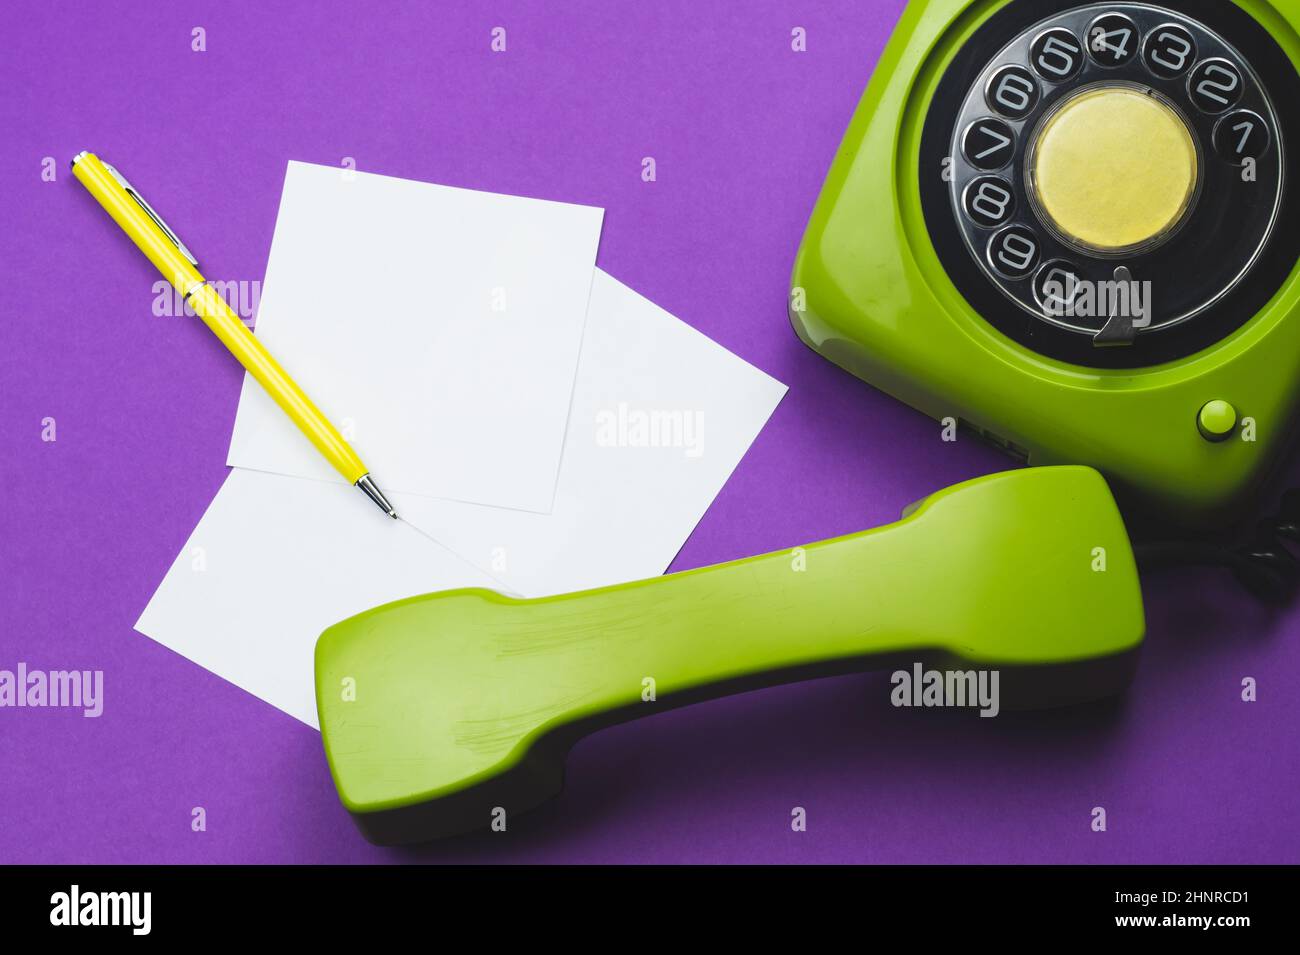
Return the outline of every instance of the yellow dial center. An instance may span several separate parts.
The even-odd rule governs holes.
[[[1085,89],[1066,101],[1047,118],[1029,152],[1028,181],[1038,208],[1066,239],[1090,249],[1112,253],[1129,251],[1155,244],[1179,225],[1197,195],[1199,168],[1197,147],[1187,124],[1170,105],[1143,90],[1123,85]]]

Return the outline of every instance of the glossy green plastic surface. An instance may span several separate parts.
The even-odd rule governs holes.
[[[527,809],[561,790],[564,755],[575,740],[594,729],[677,705],[793,680],[918,662],[1000,670],[1002,708],[1064,705],[1114,694],[1126,685],[1145,630],[1141,598],[1130,542],[1111,494],[1098,472],[1080,466],[1009,471],[954,486],[925,499],[896,524],[799,548],[648,580],[543,599],[512,599],[484,589],[443,592],[380,606],[324,631],[316,647],[316,692],[324,745],[341,799],[368,838],[379,843],[412,842],[488,826],[497,806],[511,814]]]
[[[920,203],[920,143],[927,110],[948,63],[979,26],[1008,0],[911,0],[875,69],[830,170],[798,253],[792,279],[791,320],[803,341],[842,367],[938,420],[950,416],[1027,452],[1029,464],[1088,464],[1102,470],[1122,500],[1166,521],[1189,524],[1221,524],[1236,517],[1294,431],[1300,360],[1300,267],[1259,314],[1214,346],[1181,361],[1140,369],[1100,370],[1048,360],[1002,335],[973,310],[947,276],[930,242]],[[1235,0],[1271,33],[1294,63],[1300,63],[1300,3]],[[1240,418],[1254,421],[1253,440],[1206,441],[1197,426],[1198,410],[1215,399],[1231,402]],[[943,156],[925,158],[939,176]],[[1294,95],[1295,90],[1276,90],[1274,96]]]

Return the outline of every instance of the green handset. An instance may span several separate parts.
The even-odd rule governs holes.
[[[1300,367],[1300,56],[1300,5],[1280,0],[1180,0],[1175,4],[1080,2],[1076,0],[911,0],[878,64],[831,167],[794,265],[789,310],[799,337],[830,360],[937,419],[954,418],[1030,464],[1088,464],[1104,472],[1122,503],[1171,523],[1212,526],[1236,519],[1295,430]]]
[[[1116,693],[1128,683],[1145,631],[1135,560],[1121,517],[1103,478],[1087,467],[1018,470],[976,479],[931,495],[895,524],[794,549],[642,581],[541,599],[513,599],[484,589],[441,592],[384,605],[339,623],[321,634],[315,656],[317,704],[325,750],[342,801],[369,840],[382,844],[414,842],[489,826],[496,818],[530,809],[562,789],[564,755],[578,737],[605,726],[697,701],[796,680],[926,661],[930,666],[998,670],[1002,708],[1065,705]]]

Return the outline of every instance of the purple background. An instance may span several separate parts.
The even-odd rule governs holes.
[[[219,485],[242,374],[213,337],[193,322],[151,315],[153,270],[69,174],[66,160],[85,147],[112,159],[169,215],[214,279],[261,279],[288,159],[336,165],[351,155],[365,171],[606,207],[600,266],[785,383],[792,390],[674,564],[679,570],[890,522],[905,504],[950,483],[1006,467],[1002,458],[969,442],[942,444],[936,424],[838,370],[797,343],[783,311],[793,254],[829,162],[904,1],[756,3],[537,1],[514,3],[76,4],[6,3],[0,16],[0,127],[3,131],[3,475],[1,668],[103,668],[106,712],[97,721],[68,710],[0,709],[0,862],[468,861],[1177,862],[1298,862],[1297,680],[1300,612],[1271,616],[1213,572],[1168,575],[1148,585],[1150,636],[1134,688],[1124,701],[1083,711],[978,719],[967,713],[891,709],[886,674],[810,682],[676,711],[595,734],[572,752],[566,794],[545,809],[512,819],[509,834],[479,834],[412,852],[368,847],[337,802],[316,732],[131,630],[134,621]],[[1260,702],[1239,702],[1241,678],[1258,678]],[[508,28],[508,53],[489,52],[491,27]],[[790,832],[790,808],[807,807],[808,832]],[[1089,811],[1108,809],[1109,832],[1091,833]],[[190,52],[190,29],[206,27],[208,52]],[[808,52],[790,51],[791,27],[807,28]],[[190,832],[192,806],[207,808],[208,831]],[[58,419],[58,442],[40,441],[42,417]],[[641,182],[640,159],[657,159],[658,182]],[[41,181],[42,157],[58,158],[58,181]]]

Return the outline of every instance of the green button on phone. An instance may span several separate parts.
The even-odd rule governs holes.
[[[1231,436],[1237,421],[1236,411],[1232,404],[1224,400],[1216,399],[1208,402],[1202,406],[1198,415],[1198,427],[1202,435],[1208,440],[1221,441]]]

